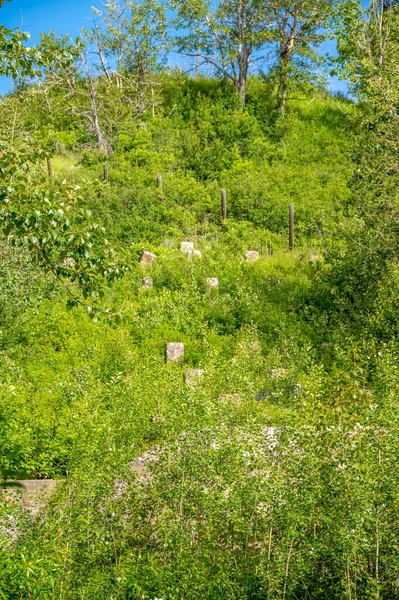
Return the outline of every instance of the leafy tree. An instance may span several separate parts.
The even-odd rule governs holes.
[[[397,242],[397,230],[399,187],[399,168],[397,158],[399,147],[398,141],[399,137],[399,79],[397,68],[399,57],[399,47],[397,42],[399,33],[399,8],[385,9],[376,2],[372,2],[369,8],[361,42],[358,46],[357,70],[352,73],[353,87],[364,101],[363,119],[359,133],[359,140],[356,153],[356,169],[352,184],[357,202],[358,209],[374,231],[379,231],[380,245],[391,251],[395,256],[399,256],[399,246]]]
[[[120,276],[124,270],[118,263],[114,249],[104,237],[104,230],[91,221],[91,213],[82,207],[82,201],[77,194],[77,189],[64,183],[55,183],[48,188],[44,176],[37,172],[37,162],[44,159],[43,152],[17,152],[7,148],[0,166],[0,226],[2,231],[14,244],[27,246],[35,263],[42,266],[49,271],[63,284],[69,295],[69,305],[85,302],[89,314],[96,316],[93,305],[104,296],[107,283]],[[76,293],[70,285],[78,285]]]
[[[220,1],[215,7],[211,1],[195,0],[185,1],[173,0],[172,4],[177,12],[176,25],[178,29],[176,40],[178,50],[186,56],[199,59],[201,63],[210,66],[216,73],[233,82],[243,102],[245,101],[246,83],[249,74],[254,71],[258,63],[262,63],[269,68],[275,63],[278,76],[278,93],[277,108],[284,116],[290,79],[295,72],[308,75],[313,66],[321,63],[318,47],[329,35],[328,30],[332,20],[336,0],[269,0],[265,2],[238,0],[234,2]],[[188,33],[181,34],[180,30]]]
[[[186,56],[196,58],[202,62],[197,66],[205,65],[210,66],[212,70],[223,77],[226,82],[231,81],[240,96],[242,103],[245,103],[247,78],[258,63],[265,60],[265,49],[266,43],[270,38],[271,16],[267,3],[257,0],[250,2],[239,0],[232,1],[220,0],[214,9],[211,0],[173,0],[172,4],[177,13],[175,24],[179,30],[186,33],[178,33],[175,40],[178,50]]]
[[[68,35],[56,36],[53,31],[48,34],[42,34],[40,47],[43,57],[47,59],[37,79],[39,90],[43,93],[49,112],[52,113],[52,97],[57,101],[57,111],[64,111],[66,106],[79,122],[83,120],[89,132],[96,137],[98,148],[101,154],[106,155],[110,153],[110,145],[103,128],[101,109],[103,96],[107,94],[108,82],[104,83],[101,77],[96,77],[90,62],[85,39],[77,38],[74,42]]]
[[[96,15],[91,29],[83,29],[81,37],[74,41],[67,36],[55,36],[53,32],[42,34],[39,48],[46,61],[37,80],[49,111],[53,112],[51,104],[56,101],[57,112],[64,112],[66,105],[75,117],[75,122],[82,123],[90,135],[95,137],[99,151],[103,156],[111,153],[122,126],[134,126],[136,119],[152,105],[154,113],[156,101],[154,87],[159,84],[150,77],[157,68],[166,40],[167,27],[164,6],[156,1],[133,2],[129,0],[122,5],[118,0],[112,0],[104,5],[103,10],[93,9]]]
[[[363,101],[362,123],[359,132],[359,143],[357,153],[357,166],[354,183],[360,202],[359,206],[365,206],[367,197],[375,208],[379,207],[378,214],[387,214],[386,211],[394,209],[396,195],[399,191],[399,174],[397,162],[399,123],[398,107],[399,103],[397,64],[399,60],[399,47],[397,42],[399,31],[399,8],[392,5],[387,11],[383,2],[373,0],[363,12],[359,3],[353,3],[338,31],[339,65],[338,72],[350,81],[352,91]]]
[[[352,307],[354,316],[361,319],[374,311],[376,299],[387,276],[394,268],[399,256],[399,169],[397,157],[399,150],[399,79],[397,67],[399,59],[399,8],[392,6],[387,10],[383,2],[372,0],[364,10],[359,2],[347,3],[337,23],[337,37],[339,54],[336,72],[350,81],[351,90],[361,102],[359,108],[359,119],[356,124],[357,138],[352,152],[353,174],[350,184],[352,194],[347,207],[348,217],[336,248],[331,255],[332,270],[328,279],[328,286],[340,298],[339,302]]]
[[[307,72],[311,66],[320,63],[320,56],[318,52],[318,47],[328,36],[328,27],[332,18],[335,0],[268,0],[267,4],[273,16],[273,38],[276,45],[278,84],[278,95],[277,108],[284,116],[286,105],[289,80],[296,66],[301,70]]]
[[[94,27],[87,34],[89,39],[95,47],[94,51],[100,59],[101,68],[110,82],[110,71],[109,62],[117,67],[116,76],[121,78],[125,74],[132,74],[138,76],[141,81],[156,69],[168,44],[168,23],[166,18],[165,5],[158,0],[126,0],[122,3],[118,0],[108,0],[101,10],[93,7],[92,9],[97,18],[94,21]],[[102,27],[98,24],[97,19],[102,20]]]
[[[17,151],[3,141],[0,151],[0,224],[2,232],[16,244],[27,246],[36,262],[52,272],[63,283],[79,284],[83,300],[93,299],[86,308],[94,316],[93,304],[104,295],[104,286],[122,273],[114,258],[114,253],[98,226],[90,221],[90,214],[82,212],[76,189],[64,185],[49,185],[38,168],[38,163],[44,159],[44,153],[26,148]],[[28,34],[0,31],[0,42],[9,54],[2,55],[4,66],[2,73],[14,75],[38,75],[41,69],[46,73],[53,57],[60,70],[69,68],[80,54],[80,40],[76,41],[76,46],[68,45],[65,38],[57,41],[54,36],[43,38],[41,47],[33,53],[22,46],[22,41],[28,38]],[[69,290],[70,304],[82,302],[80,297]],[[14,58],[10,60],[7,55],[15,52]]]
[[[0,24],[0,76],[4,75],[16,78],[18,75],[23,74],[31,76],[35,73],[35,64],[40,60],[40,56],[36,50],[25,46],[30,37],[29,33],[18,30],[9,30]],[[9,0],[0,0],[0,8],[3,6],[4,2]]]

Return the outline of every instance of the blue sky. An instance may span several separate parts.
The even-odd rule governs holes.
[[[77,34],[82,26],[86,23],[91,14],[90,6],[99,3],[93,0],[14,0],[11,2],[6,2],[3,6],[0,13],[0,20],[3,25],[10,28],[19,27],[32,33],[32,39],[37,40],[41,31],[47,31],[52,28],[59,34],[66,33]]]
[[[40,38],[40,32],[54,29],[56,34],[69,33],[72,37],[76,37],[82,27],[89,26],[92,13],[91,5],[101,6],[101,2],[97,0],[12,0],[12,2],[6,2],[0,10],[0,23],[8,28],[18,28],[30,32],[33,43],[37,43]],[[334,79],[330,83],[329,87],[330,91],[347,91],[344,83]],[[11,82],[3,77],[0,81],[0,95],[6,93],[10,88]],[[333,45],[329,44],[324,47],[333,52]]]

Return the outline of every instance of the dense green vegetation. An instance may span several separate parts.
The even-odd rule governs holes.
[[[163,68],[158,57],[166,29],[161,3],[147,2],[144,12],[131,13],[135,32],[152,9],[160,20],[152,45],[150,28],[139,29],[142,55],[125,52],[126,38],[121,38],[121,63],[112,77],[81,66],[83,44],[97,43],[106,58],[117,45],[111,25],[119,14],[108,11],[101,29],[88,32],[77,42],[43,35],[41,46],[24,54],[19,34],[0,31],[0,72],[12,73],[8,57],[14,37],[22,57],[18,72],[37,79],[19,79],[16,89],[0,102],[0,299],[0,472],[3,479],[57,479],[60,483],[47,508],[32,517],[5,487],[0,494],[0,597],[7,599],[146,600],[393,599],[399,595],[398,465],[398,316],[397,145],[396,5],[392,2],[360,23],[357,3],[345,3],[337,31],[340,49],[336,67],[351,80],[359,102],[332,95],[312,81],[307,66],[281,65],[266,76],[248,76],[244,88],[200,73],[195,77]],[[165,363],[165,346],[169,342],[185,343],[184,364]],[[296,203],[296,248],[288,250],[288,205]],[[178,249],[181,241],[192,241],[203,255],[188,257]],[[228,220],[220,220],[220,189],[227,189]],[[143,249],[157,254],[153,266],[139,265]],[[145,471],[137,473],[131,465],[139,457],[145,457]],[[376,32],[381,32],[379,18],[384,23],[384,60]],[[247,250],[259,251],[259,261],[247,263]],[[219,289],[208,289],[206,278],[218,277]],[[203,375],[184,382],[191,369],[202,369]],[[47,178],[46,158],[52,158],[53,178]],[[153,289],[143,288],[144,278],[153,278]],[[104,162],[108,164],[109,182],[103,181]],[[301,2],[304,24],[309,4]],[[266,16],[256,12],[256,27]],[[211,60],[208,40],[202,49]],[[282,111],[282,85],[287,93]],[[162,193],[156,181],[162,174]]]

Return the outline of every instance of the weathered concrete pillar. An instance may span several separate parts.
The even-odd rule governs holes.
[[[185,348],[183,343],[176,342],[172,343],[168,343],[166,347],[166,362],[174,362],[176,363],[184,361],[184,354]]]
[[[203,376],[205,372],[201,369],[189,369],[185,372],[183,376],[183,380],[186,385],[189,386],[195,385]]]
[[[186,257],[189,259],[193,258],[191,257],[198,258],[202,258],[202,254],[200,250],[192,250],[194,251],[190,251],[186,252]]]
[[[209,290],[218,290],[219,288],[219,279],[217,278],[206,278],[205,282]]]
[[[141,265],[144,266],[152,265],[155,261],[157,257],[156,255],[147,251],[143,251],[140,262]]]
[[[255,251],[247,251],[246,254],[246,261],[249,263],[253,263],[258,261],[259,259],[259,252]]]
[[[194,243],[192,242],[181,242],[180,245],[180,250],[187,255],[188,252],[193,253],[194,251]]]

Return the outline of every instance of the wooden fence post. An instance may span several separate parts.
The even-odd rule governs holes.
[[[292,250],[294,249],[294,233],[295,219],[294,204],[292,203],[289,208],[289,249]]]
[[[157,177],[157,180],[160,191],[160,199],[162,202],[164,198],[163,193],[163,188],[162,175],[159,174]]]
[[[226,189],[222,189],[221,194],[221,213],[223,223],[227,218],[227,194]]]
[[[47,165],[49,178],[52,178],[53,174],[52,164],[50,159],[47,159]]]
[[[108,165],[106,162],[104,165],[104,179],[105,183],[108,183],[109,181],[109,172]]]

